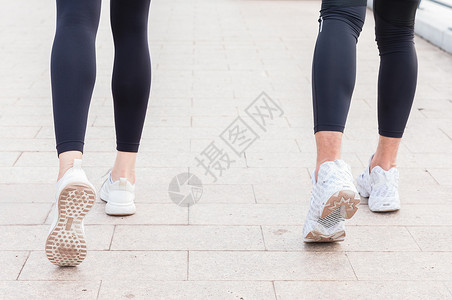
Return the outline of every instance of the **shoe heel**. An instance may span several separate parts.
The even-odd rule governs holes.
[[[339,242],[344,241],[346,235],[345,231],[341,231],[328,235],[323,234],[317,231],[310,231],[304,238],[304,242],[307,243],[320,243],[320,242],[324,243],[335,242]]]
[[[361,186],[358,180],[356,187],[358,191],[358,192],[361,196],[365,198],[369,198],[370,194],[363,188]]]
[[[325,218],[338,208],[343,207],[345,208],[340,210],[345,219],[349,219],[357,212],[360,201],[359,195],[353,191],[349,190],[341,190],[332,195],[325,204],[324,208],[322,212],[321,218]]]
[[[84,235],[82,221],[94,204],[96,196],[95,192],[92,187],[82,183],[75,183],[69,185],[62,190],[59,196],[58,203],[58,220],[55,226],[50,233],[47,239],[45,248],[47,257],[53,264],[60,266],[75,266],[81,263],[85,258],[87,253],[85,236]]]
[[[108,202],[107,201],[105,208],[105,210],[106,214],[114,216],[124,216],[131,215],[135,214],[136,210],[136,205],[132,202],[131,204],[125,205],[116,205],[112,203]]]

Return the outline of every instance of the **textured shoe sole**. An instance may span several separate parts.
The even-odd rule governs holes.
[[[304,239],[304,242],[308,243],[327,242],[337,242],[344,241],[345,237],[346,236],[345,231],[340,231],[330,235],[326,235],[321,233],[317,231],[312,231],[308,233]]]
[[[59,266],[75,266],[79,264],[85,259],[87,252],[86,243],[82,225],[82,221],[93,205],[95,201],[95,191],[88,185],[81,183],[75,183],[67,185],[60,193],[57,204],[58,206],[58,220],[55,226],[51,231],[46,241],[46,254],[50,262]]]
[[[325,218],[338,208],[341,207],[341,211],[345,219],[349,219],[355,214],[358,209],[359,204],[360,200],[359,194],[353,191],[349,190],[341,190],[332,195],[325,204],[324,208],[321,215],[321,218]]]

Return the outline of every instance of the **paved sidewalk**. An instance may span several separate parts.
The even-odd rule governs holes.
[[[319,1],[155,0],[151,7],[150,41],[153,65],[152,95],[138,163],[137,214],[123,219],[104,215],[104,204],[99,200],[86,219],[89,253],[84,263],[76,268],[57,268],[47,261],[43,248],[51,217],[57,164],[54,141],[49,78],[49,58],[55,23],[54,1],[0,0],[0,55],[2,62],[0,73],[0,299],[320,299],[452,299],[452,56],[416,37],[419,62],[419,82],[415,102],[400,152],[402,210],[396,213],[374,214],[363,204],[356,216],[348,222],[346,242],[326,245],[307,245],[302,242],[302,226],[307,212],[310,193],[310,176],[315,160],[310,85],[311,60],[317,29]],[[254,127],[259,137],[215,183],[203,178],[204,190],[200,202],[190,208],[177,206],[168,198],[168,184],[175,175],[194,169],[193,161],[212,141],[221,142],[220,135],[238,115],[252,124],[244,109],[264,90],[285,112],[264,130]],[[372,12],[368,11],[367,21],[359,42],[358,76],[343,144],[344,158],[352,165],[354,176],[361,172],[376,145],[376,84],[379,57],[374,40]],[[113,50],[108,18],[109,1],[105,1],[98,36],[98,76],[89,117],[84,165],[91,180],[99,187],[103,175],[113,162],[115,146],[110,85]]]

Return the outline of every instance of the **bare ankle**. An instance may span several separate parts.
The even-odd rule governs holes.
[[[370,171],[369,169],[370,173],[374,167],[378,166],[382,168],[383,170],[387,171],[392,168],[397,166],[396,161],[388,159],[386,159],[376,158],[375,155],[372,159],[370,166]]]
[[[370,172],[375,166],[380,166],[382,169],[387,171],[393,167],[396,167],[396,161],[398,150],[400,144],[401,138],[395,138],[380,136],[378,146],[370,164]]]
[[[111,173],[112,180],[115,181],[121,178],[127,178],[130,183],[135,184],[135,168],[137,153],[127,152],[118,151],[117,154],[115,163]]]
[[[320,165],[327,161],[332,161],[340,159],[341,146],[342,132],[330,131],[318,131],[315,135],[316,140],[317,152],[317,160],[315,173],[315,177],[316,181],[317,181]]]
[[[59,173],[57,179],[57,181],[61,179],[68,170],[73,167],[74,161],[74,159],[81,159],[82,157],[82,152],[78,151],[68,151],[59,154]]]

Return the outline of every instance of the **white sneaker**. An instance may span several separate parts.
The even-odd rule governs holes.
[[[108,177],[103,184],[100,190],[100,199],[106,202],[105,211],[108,215],[131,215],[136,212],[136,208],[134,203],[135,195],[135,185],[133,185],[125,178],[121,178],[114,182],[111,179],[111,172]]]
[[[375,166],[369,174],[370,164],[373,154],[369,161],[369,165],[363,173],[358,176],[357,181],[357,188],[362,197],[369,197],[368,202],[369,209],[374,212],[382,212],[395,211],[400,209],[400,200],[398,190],[398,186],[399,174],[398,169],[394,167],[387,171],[383,170],[380,166]]]
[[[53,263],[59,266],[75,266],[81,263],[85,259],[87,252],[85,236],[84,232],[83,219],[94,204],[96,197],[96,193],[94,187],[88,180],[81,166],[82,161],[79,159],[74,159],[74,164],[57,183],[56,203],[54,207],[54,218],[45,246],[47,258]]]
[[[304,242],[328,242],[343,241],[345,237],[345,219],[351,218],[357,210],[360,200],[358,193],[353,183],[353,177],[349,166],[343,160],[327,161],[319,167],[318,179],[316,183],[314,172],[312,178],[313,188],[310,207],[303,230]]]

